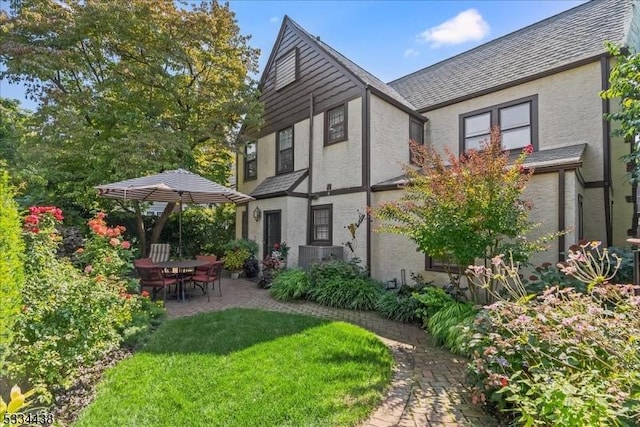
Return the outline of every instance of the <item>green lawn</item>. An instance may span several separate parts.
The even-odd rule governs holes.
[[[327,321],[311,317],[245,309],[233,309],[165,322],[151,338],[145,349],[108,371],[99,385],[96,399],[81,415],[75,426],[343,426],[359,424],[378,405],[391,378],[393,361],[390,352],[373,334],[347,323]]]

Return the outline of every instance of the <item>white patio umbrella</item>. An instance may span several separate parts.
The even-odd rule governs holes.
[[[149,176],[142,177],[96,186],[99,196],[117,199],[143,201],[174,202],[180,204],[179,217],[179,254],[182,258],[182,203],[202,204],[223,203],[239,203],[254,200],[252,197],[212,181],[183,169],[176,169]]]

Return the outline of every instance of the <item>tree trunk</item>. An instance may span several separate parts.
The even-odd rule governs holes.
[[[162,231],[166,223],[174,209],[176,204],[175,202],[169,202],[165,208],[162,214],[154,226],[152,231],[151,238],[149,244],[157,243],[160,237]]]

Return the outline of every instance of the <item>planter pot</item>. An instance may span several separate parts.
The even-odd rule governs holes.
[[[231,272],[230,275],[232,279],[238,279],[240,275],[243,272],[239,271],[233,271],[235,272]]]

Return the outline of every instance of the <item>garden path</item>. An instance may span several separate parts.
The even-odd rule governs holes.
[[[273,299],[267,290],[261,289],[249,280],[222,278],[222,298],[218,294],[218,289],[211,293],[211,302],[201,295],[199,289],[192,291],[193,297],[185,303],[169,300],[166,304],[169,319],[237,307],[254,308],[313,316],[344,321],[360,326],[375,333],[392,349],[397,366],[392,385],[383,403],[363,425],[371,427],[394,426],[430,427],[441,426],[497,426],[496,420],[482,412],[480,408],[471,404],[470,396],[462,383],[467,360],[433,345],[424,330],[413,324],[404,324],[386,319],[374,312],[356,311],[326,307],[308,301],[282,302]]]

